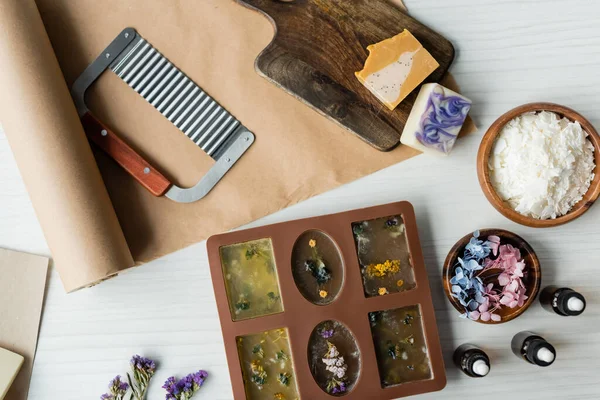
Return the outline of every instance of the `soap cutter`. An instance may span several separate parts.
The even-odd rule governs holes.
[[[73,84],[71,93],[88,138],[109,155],[155,196],[165,196],[177,202],[187,203],[199,200],[206,196],[254,142],[254,135],[234,117],[154,48],[132,28],[125,28],[110,44],[84,71]],[[108,67],[153,106],[216,162],[194,187],[181,188],[172,183],[90,112],[85,102],[85,94],[87,90]]]

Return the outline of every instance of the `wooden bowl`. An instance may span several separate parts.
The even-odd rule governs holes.
[[[516,108],[504,114],[492,124],[484,136],[480,145],[477,158],[477,174],[482,189],[489,202],[504,216],[517,223],[531,227],[551,227],[566,223],[580,216],[589,209],[598,198],[600,194],[600,136],[590,122],[574,110],[560,105],[549,103],[530,103]],[[594,170],[595,176],[587,192],[581,201],[575,204],[568,213],[555,219],[540,220],[523,215],[512,209],[509,204],[505,203],[496,192],[491,183],[489,172],[488,160],[495,140],[502,129],[509,121],[522,114],[529,112],[544,111],[553,112],[572,121],[578,121],[584,130],[589,134],[588,138],[594,146],[594,154],[596,166]]]
[[[500,229],[481,229],[479,238],[483,240],[489,236],[495,235],[501,239],[501,244],[510,244],[520,250],[522,257],[526,264],[525,275],[523,279],[526,289],[525,293],[528,297],[523,306],[514,308],[503,307],[496,313],[501,316],[501,320],[497,322],[492,320],[488,321],[477,320],[476,322],[487,324],[500,324],[514,319],[523,313],[534,301],[540,289],[541,283],[541,269],[539,260],[532,247],[521,237],[511,232]],[[456,310],[463,314],[465,310],[458,300],[451,295],[451,286],[450,281],[454,273],[455,266],[458,258],[462,256],[466,245],[474,235],[470,233],[459,240],[453,247],[448,254],[444,263],[443,272],[443,286],[447,297]],[[498,273],[484,273],[482,277],[484,284],[491,283],[486,279],[495,279]]]

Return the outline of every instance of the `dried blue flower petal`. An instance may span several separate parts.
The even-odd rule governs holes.
[[[485,290],[482,279],[475,273],[484,269],[483,260],[489,256],[492,251],[488,241],[479,240],[480,231],[476,231],[465,247],[462,257],[458,257],[454,269],[454,273],[450,280],[452,297],[456,298],[465,309],[465,313],[460,317],[467,318],[471,318],[469,312],[477,310],[479,306],[485,302]]]
[[[468,302],[467,307],[470,311],[474,311],[478,308],[480,304],[475,300],[474,301],[473,299]]]
[[[484,297],[482,292],[481,291],[477,291],[475,294],[475,301],[480,304],[484,303],[485,301],[485,297]]]

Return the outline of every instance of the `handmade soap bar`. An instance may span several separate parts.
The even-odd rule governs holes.
[[[23,363],[24,359],[22,356],[2,348],[0,348],[0,400],[4,398],[13,382]]]
[[[366,61],[363,70],[355,73],[360,82],[366,87],[391,110],[395,109],[397,105],[401,102],[440,65],[408,30],[404,30],[402,33],[373,45],[368,46],[369,56]]]
[[[469,99],[436,83],[423,85],[416,100],[401,137],[401,143],[408,146],[421,151],[447,155],[451,150],[464,123],[472,103]]]

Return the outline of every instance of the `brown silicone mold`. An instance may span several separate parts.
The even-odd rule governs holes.
[[[391,399],[440,390],[446,385],[446,378],[429,284],[419,240],[413,206],[406,201],[386,205],[294,221],[213,236],[207,242],[210,266],[235,400],[294,399],[312,400],[338,398],[362,400],[369,398]],[[327,349],[327,340],[334,343],[348,366],[345,393],[327,394],[328,372],[320,362],[321,352]],[[314,276],[297,258],[310,257],[310,251],[300,247],[305,240],[309,246],[312,232],[316,238],[316,252],[325,239],[323,254],[316,257],[331,265],[331,279],[312,288],[303,273]],[[377,260],[377,250],[398,257],[398,264],[385,259],[386,255]],[[374,295],[372,279],[381,278],[382,292]],[[325,339],[320,332],[333,327],[337,336]],[[382,229],[390,230],[383,243],[376,239]],[[316,294],[319,288],[327,292],[326,300]],[[250,282],[254,275],[261,278],[255,286]]]

